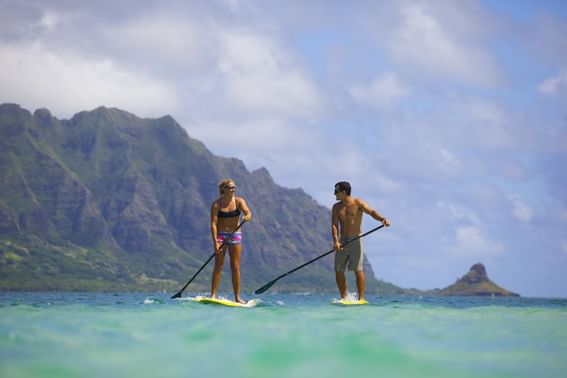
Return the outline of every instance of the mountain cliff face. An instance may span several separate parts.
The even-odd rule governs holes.
[[[243,290],[253,290],[280,274],[330,249],[330,210],[318,204],[301,189],[287,189],[276,184],[265,167],[250,173],[241,160],[215,156],[200,142],[192,138],[169,116],[156,119],[142,119],[124,111],[102,107],[90,112],[80,112],[68,120],[57,120],[45,109],[36,110],[33,114],[17,105],[2,104],[0,112],[0,290],[40,290],[55,289],[78,290],[156,289],[175,290],[190,277],[212,253],[209,226],[209,207],[217,195],[217,182],[227,177],[235,180],[239,189],[238,194],[246,199],[253,213],[253,221],[243,226],[244,240],[242,260]],[[319,261],[287,278],[273,289],[282,291],[307,290],[335,290],[332,257]],[[370,292],[394,293],[402,291],[393,285],[375,280],[371,266],[365,262]],[[192,284],[188,290],[208,291],[211,265]],[[225,276],[221,289],[230,290],[229,278]]]
[[[440,295],[453,296],[519,296],[519,295],[502,288],[489,279],[483,264],[477,263],[471,267],[470,271],[461,278],[454,284],[447,287],[439,292]]]

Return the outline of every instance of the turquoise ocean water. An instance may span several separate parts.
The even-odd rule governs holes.
[[[370,306],[344,307],[330,305],[333,295],[261,295],[262,304],[254,308],[233,308],[168,299],[171,294],[123,293],[0,293],[0,377],[413,377],[567,377],[567,299],[490,298],[394,297],[369,296]]]

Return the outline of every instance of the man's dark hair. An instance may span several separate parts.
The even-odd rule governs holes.
[[[348,195],[350,196],[351,194],[351,187],[350,183],[345,181],[342,181],[335,184],[335,187],[337,187],[339,191],[343,191]]]

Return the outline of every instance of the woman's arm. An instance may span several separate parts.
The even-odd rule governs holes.
[[[211,207],[211,211],[210,215],[211,221],[211,234],[213,242],[213,246],[215,247],[215,251],[218,251],[220,244],[217,240],[217,232],[218,216],[219,206],[218,201],[214,201]]]
[[[251,220],[252,214],[245,201],[243,198],[238,198],[237,203],[238,208],[242,211],[244,215],[243,220],[247,222]]]

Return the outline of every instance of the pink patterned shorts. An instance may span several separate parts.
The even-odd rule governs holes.
[[[241,244],[242,238],[242,234],[239,232],[232,234],[232,237],[230,232],[218,232],[217,235],[217,241],[226,245],[230,245]]]

